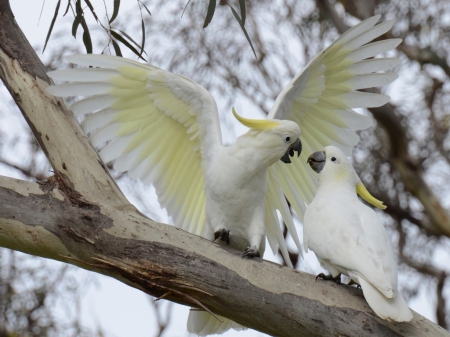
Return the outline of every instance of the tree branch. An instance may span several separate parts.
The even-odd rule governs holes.
[[[53,183],[41,184],[26,182],[0,176],[0,202],[3,206],[0,210],[0,245],[32,254],[56,259],[113,277],[156,297],[162,297],[182,304],[198,307],[199,302],[215,313],[232,319],[247,326],[272,335],[287,336],[325,336],[333,334],[371,336],[422,336],[427,328],[434,336],[450,336],[446,331],[417,314],[411,323],[390,323],[377,318],[363,298],[361,290],[348,286],[314,281],[314,276],[258,259],[250,260],[241,259],[239,252],[223,247],[174,227],[156,223],[135,212],[125,212],[102,206],[73,204],[69,199],[61,197],[66,193]]]

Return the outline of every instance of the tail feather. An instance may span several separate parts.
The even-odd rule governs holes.
[[[224,322],[221,322],[216,318],[209,313],[204,311],[191,310],[188,317],[187,328],[188,332],[200,336],[205,336],[213,334],[222,334],[230,329],[233,329],[238,331],[247,329],[247,328],[233,321],[223,317],[217,316]]]
[[[393,298],[387,298],[378,290],[371,284],[359,276],[359,284],[361,285],[365,298],[369,305],[378,316],[389,321],[406,322],[410,321],[413,317],[413,316],[407,304],[401,295],[398,291]]]

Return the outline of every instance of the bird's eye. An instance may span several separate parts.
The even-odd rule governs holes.
[[[285,142],[289,142],[291,139],[291,137],[287,136],[285,138]]]
[[[335,162],[333,161],[336,161],[336,159],[337,158],[333,157],[332,156],[331,161]]]

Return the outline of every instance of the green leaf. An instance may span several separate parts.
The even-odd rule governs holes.
[[[68,1],[66,9],[63,15],[63,17],[67,14],[70,7],[71,3],[72,2]]]
[[[92,54],[93,50],[92,43],[90,35],[89,30],[84,30],[83,35],[83,42],[86,48],[86,52],[89,54]]]
[[[84,0],[91,11],[91,12],[98,23],[99,20],[94,10],[94,8],[90,2],[90,0]]]
[[[240,25],[243,32],[247,40],[250,45],[253,52],[255,56],[255,58],[257,58],[256,53],[250,39],[248,34],[244,26],[243,22],[236,11],[231,5],[230,8],[234,16]]]
[[[141,49],[141,45],[140,45],[125,32],[117,28],[113,28],[120,32],[124,36],[134,44],[137,48]],[[146,54],[145,51],[144,54]],[[112,30],[111,31],[112,33]]]
[[[47,35],[44,46],[43,51],[44,52],[46,48],[48,42],[51,35],[52,31],[54,27],[55,22],[59,11],[61,0],[58,0],[58,2],[56,6],[54,15],[50,26]]]
[[[240,11],[241,13],[242,25],[245,25],[246,15],[246,13],[245,0],[239,0]]]
[[[120,2],[120,0],[114,0],[113,8],[113,12],[112,16],[109,21],[110,24],[115,20],[119,12]]]
[[[92,54],[93,51],[92,42],[89,30],[85,20],[84,17],[82,17],[81,24],[83,28],[84,32],[83,33],[83,42],[85,46],[86,50],[86,51],[88,54]]]
[[[151,12],[150,11],[147,7],[143,2],[139,1],[140,4],[146,9],[147,13],[151,16]]]
[[[119,34],[116,32],[112,30],[110,32],[113,37],[117,40],[123,44],[127,47],[140,58],[145,61],[146,61],[138,51],[135,47],[126,40]],[[138,46],[139,48],[141,47],[139,46]]]
[[[145,36],[145,26],[144,21],[145,20],[141,19],[142,38],[141,43],[141,48],[140,55],[141,55],[144,53],[145,39],[146,41]]]
[[[124,55],[122,55],[120,47],[118,43],[113,39],[112,42],[116,55],[121,57]]]
[[[76,35],[79,24],[80,24],[83,17],[81,14],[77,14],[77,15],[74,20],[72,26],[72,34],[75,39],[76,37]]]
[[[206,17],[204,23],[203,28],[205,28],[208,26],[212,19],[214,15],[216,7],[216,0],[209,0],[209,3]]]

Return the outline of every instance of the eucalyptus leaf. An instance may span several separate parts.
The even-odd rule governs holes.
[[[245,0],[239,0],[239,3],[241,15],[242,25],[245,25],[246,15],[246,13]]]
[[[141,49],[140,54],[141,56],[144,52],[145,43],[146,39],[145,32],[145,26],[144,21],[145,20],[141,19],[142,38],[141,43]]]
[[[143,2],[139,1],[140,4],[146,9],[147,13],[151,16],[151,12],[150,11],[147,7]]]
[[[90,0],[84,0],[89,8],[91,12],[98,23],[99,20],[95,12],[94,8],[90,2]]]
[[[204,23],[203,28],[205,28],[208,26],[212,19],[214,15],[216,7],[216,0],[209,0],[209,3],[206,17]]]
[[[249,43],[254,54],[255,58],[257,58],[256,53],[249,36],[241,19],[235,9],[231,6],[229,6],[234,16],[240,25],[243,32],[248,42]]]
[[[114,48],[116,55],[121,57],[124,55],[122,55],[120,47],[118,43],[113,39],[112,40],[113,48]]]
[[[43,51],[44,52],[45,50],[50,37],[53,29],[54,27],[55,22],[59,11],[61,0],[58,0],[55,10],[55,12],[48,31],[44,46]]]
[[[120,2],[120,0],[114,0],[113,7],[113,13],[109,21],[110,24],[115,20],[119,12]]]
[[[83,28],[83,42],[85,46],[86,50],[87,53],[90,54],[93,52],[92,42],[89,30],[85,20],[84,17],[82,17],[81,22],[81,24]]]
[[[135,47],[123,37],[115,31],[111,30],[110,32],[113,37],[118,41],[125,45],[127,47],[140,58],[145,61],[146,61]],[[141,47],[139,46],[138,46],[139,48]]]

